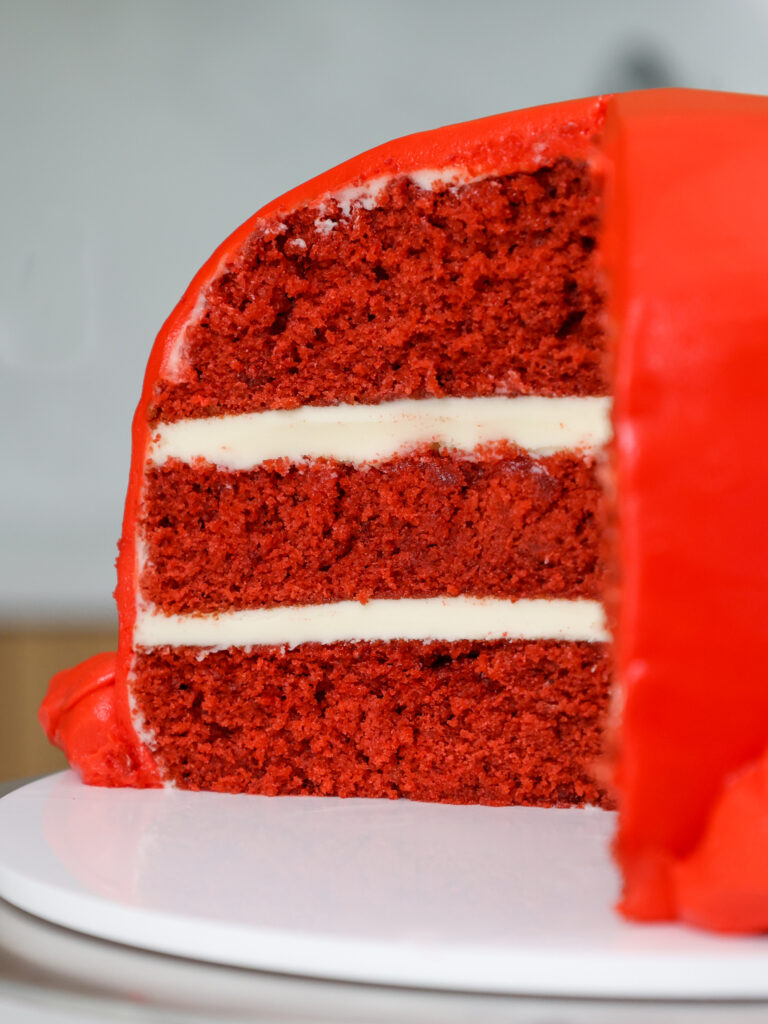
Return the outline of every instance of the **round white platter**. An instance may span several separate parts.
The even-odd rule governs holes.
[[[30,784],[0,800],[0,896],[26,911],[70,929],[141,948],[218,963],[298,975],[383,984],[498,993],[633,998],[768,998],[768,938],[719,937],[671,925],[630,925],[613,913],[618,881],[608,851],[615,816],[599,810],[466,807],[385,801],[254,797],[162,790],[111,790],[85,787],[68,771]]]

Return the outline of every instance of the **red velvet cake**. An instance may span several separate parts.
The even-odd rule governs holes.
[[[768,476],[759,430],[768,389],[768,299],[762,284],[768,263],[768,99],[664,90],[566,103],[494,117],[399,140],[351,160],[268,205],[233,234],[202,269],[157,337],[134,425],[132,464],[118,566],[119,650],[56,676],[40,714],[44,727],[88,783],[261,793],[391,797],[464,803],[619,806],[617,855],[626,879],[622,910],[634,919],[680,919],[725,931],[768,929],[768,691],[758,679],[768,637],[768,535],[762,526]]]

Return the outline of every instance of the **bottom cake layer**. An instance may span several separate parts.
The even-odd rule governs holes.
[[[553,641],[432,642],[396,641],[359,643],[307,644],[291,649],[268,647],[206,652],[193,648],[158,647],[136,653],[131,695],[145,735],[156,736],[151,745],[165,778],[182,788],[237,792],[398,798],[459,803],[561,805],[609,803],[594,778],[609,695],[608,651],[605,644]]]

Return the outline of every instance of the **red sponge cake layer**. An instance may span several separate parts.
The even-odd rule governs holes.
[[[594,269],[599,194],[585,164],[564,159],[534,172],[487,178],[459,188],[424,189],[405,177],[395,178],[372,200],[345,210],[343,198],[303,208],[257,229],[210,288],[202,317],[186,329],[182,380],[158,382],[150,415],[153,422],[266,409],[359,402],[372,403],[404,397],[540,394],[595,395],[608,393],[602,351],[601,296]]]
[[[142,526],[148,553],[141,586],[144,598],[168,613],[209,612],[228,609],[400,597],[449,595],[599,598],[598,550],[600,491],[593,460],[568,451],[537,460],[525,451],[501,444],[470,457],[443,451],[422,450],[381,463],[358,466],[327,460],[262,464],[251,472],[223,471],[209,464],[186,465],[172,460],[148,472]]]
[[[133,689],[139,712],[156,730],[156,756],[166,776],[184,788],[259,793],[394,797],[462,803],[558,805],[607,802],[592,773],[602,751],[601,730],[608,699],[609,675],[606,645],[555,642],[417,643],[398,641],[389,643],[307,644],[293,649],[267,648],[202,653],[188,648],[161,648],[137,656]]]

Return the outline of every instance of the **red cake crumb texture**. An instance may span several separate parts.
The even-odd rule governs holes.
[[[501,394],[605,395],[600,293],[595,281],[594,264],[599,196],[585,163],[561,159],[552,167],[485,180],[457,189],[424,190],[401,176],[386,187],[371,211],[359,205],[345,218],[335,200],[300,210],[256,229],[211,287],[203,316],[186,331],[184,381],[158,381],[149,417],[154,421],[302,406],[381,402],[390,399]]]
[[[549,642],[428,643],[396,641],[353,644],[305,644],[291,650],[266,647],[201,654],[188,648],[159,648],[138,656],[133,691],[143,714],[155,725],[159,739],[157,756],[175,783],[185,788],[255,793],[395,797],[463,803],[556,805],[606,802],[606,796],[594,780],[594,764],[600,754],[609,676],[605,645]]]
[[[761,675],[768,643],[768,471],[763,440],[768,374],[766,260],[768,221],[768,98],[661,90],[535,108],[397,140],[346,163],[270,204],[238,229],[203,267],[157,337],[134,425],[132,463],[118,568],[119,652],[54,678],[40,717],[87,781],[107,785],[176,785],[227,791],[393,796],[461,802],[608,805],[593,767],[607,744],[620,825],[614,849],[625,880],[621,911],[635,920],[676,920],[727,932],[768,930],[768,690]],[[271,409],[449,396],[606,396],[614,398],[612,469],[574,453],[536,458],[507,446],[467,454],[424,448],[363,467],[324,460],[267,463],[243,473],[194,462],[146,466],[152,431],[162,422]],[[185,614],[368,598],[451,595],[609,598],[614,644],[544,641],[306,643],[295,647],[133,648],[138,602]],[[421,187],[427,174],[467,182]],[[619,690],[606,732],[612,672]],[[375,180],[377,200],[354,203]]]
[[[269,463],[247,472],[227,472],[204,463],[191,466],[172,461],[149,471],[141,524],[147,547],[147,565],[142,576],[142,596],[168,613],[210,612],[227,609],[379,598],[450,596],[599,597],[598,545],[601,495],[593,459],[565,452],[541,459],[505,444],[470,459],[446,452],[428,450],[361,467],[325,459],[306,463]]]

